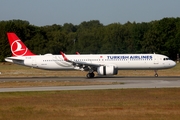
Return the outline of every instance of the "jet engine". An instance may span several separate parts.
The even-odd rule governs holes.
[[[116,66],[111,65],[108,65],[106,66],[101,66],[97,68],[97,73],[100,75],[115,75],[119,72],[118,71],[115,67]]]

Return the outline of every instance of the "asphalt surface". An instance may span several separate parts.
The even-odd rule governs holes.
[[[0,78],[0,82],[21,81],[70,81],[68,82],[75,81],[87,81],[92,82],[90,81],[109,82],[117,82],[120,84],[108,85],[94,85],[76,86],[60,86],[42,87],[29,87],[11,88],[0,88],[0,92],[13,92],[32,91],[51,91],[70,90],[93,90],[112,89],[120,89],[139,88],[180,88],[180,77],[174,76],[175,77],[170,77],[167,76],[163,77],[157,77],[159,78],[151,77],[97,77],[92,79],[88,79],[83,77],[53,77],[46,78],[48,77],[42,78],[44,77],[39,78],[34,77],[30,78]]]

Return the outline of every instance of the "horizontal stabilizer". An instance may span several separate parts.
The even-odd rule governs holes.
[[[17,64],[24,64],[24,59],[22,59],[14,57],[9,57],[5,58],[5,61]]]

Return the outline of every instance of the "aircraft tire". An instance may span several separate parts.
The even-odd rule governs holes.
[[[158,74],[157,73],[153,76],[158,77]]]
[[[94,73],[89,73],[85,76],[88,78],[93,78],[94,77]]]
[[[91,78],[94,78],[95,75],[92,71],[91,76]]]

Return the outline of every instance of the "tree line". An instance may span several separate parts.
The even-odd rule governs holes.
[[[19,37],[28,47],[33,53],[38,54],[44,54],[48,53],[57,54],[61,51],[65,52],[67,54],[73,54],[77,51],[82,54],[106,54],[111,53],[109,54],[146,53],[154,53],[163,54],[168,56],[175,61],[179,52],[180,54],[180,18],[162,18],[164,19],[147,22],[138,23],[134,22],[128,22],[124,24],[118,23],[113,23],[108,25],[104,25],[98,20],[84,21],[78,25],[74,25],[71,23],[66,23],[63,25],[57,25],[57,24],[42,26],[36,26],[31,24],[27,21],[22,20],[18,20],[0,21],[0,61],[4,61],[5,57],[11,56],[10,46],[8,42],[6,32],[15,32]]]

